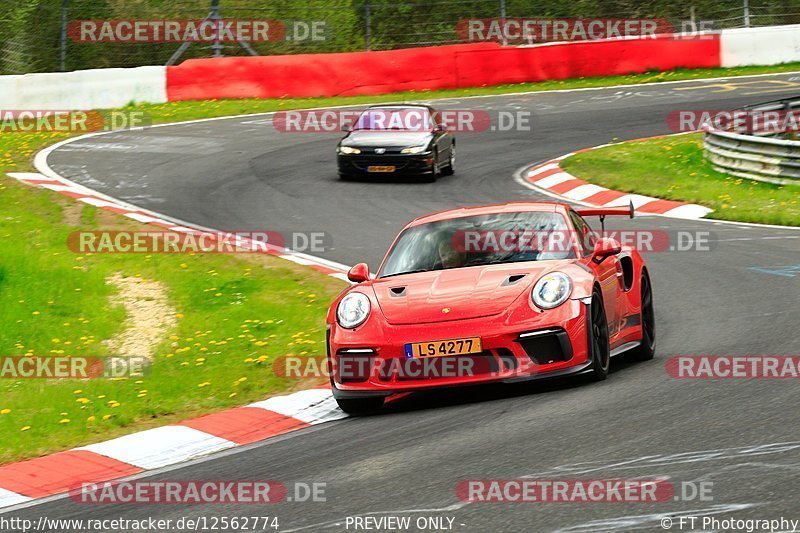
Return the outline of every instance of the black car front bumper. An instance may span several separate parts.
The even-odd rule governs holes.
[[[433,173],[434,163],[433,155],[429,153],[421,154],[388,154],[384,155],[368,154],[337,155],[338,173],[344,176],[379,176],[402,175],[429,175]],[[370,171],[370,167],[394,167],[394,171]]]

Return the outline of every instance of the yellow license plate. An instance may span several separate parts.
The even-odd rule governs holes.
[[[426,357],[439,357],[446,356],[463,355],[479,353],[483,352],[481,340],[479,337],[446,340],[418,343],[409,343],[405,345],[405,353],[407,358]]]
[[[368,172],[375,173],[381,172],[385,173],[390,172],[395,172],[396,168],[396,166],[368,166]]]

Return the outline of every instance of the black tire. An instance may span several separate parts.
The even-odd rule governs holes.
[[[655,357],[656,341],[656,330],[653,301],[652,289],[649,276],[645,270],[642,275],[640,286],[641,286],[641,320],[643,333],[643,337],[640,346],[630,352],[636,360],[643,361],[651,360]]]
[[[442,175],[448,176],[453,175],[455,171],[456,149],[455,144],[452,144],[451,147],[450,154],[448,158],[448,164],[446,168],[442,171]]]
[[[383,405],[384,401],[384,397],[370,397],[366,398],[336,399],[336,402],[343,411],[351,415],[358,416],[372,414],[378,411]]]
[[[422,176],[421,181],[425,183],[431,183],[435,182],[438,178],[441,172],[439,168],[439,157],[438,150],[434,152],[433,162],[431,166],[431,170],[430,174],[426,174]]]
[[[593,381],[601,381],[607,378],[610,366],[610,347],[607,320],[605,312],[601,293],[594,289],[589,311],[589,319],[587,323],[589,353],[592,363],[589,375]]]

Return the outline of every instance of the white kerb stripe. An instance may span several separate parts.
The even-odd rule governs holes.
[[[112,207],[120,209],[125,209],[122,205],[99,198],[95,197],[83,197],[79,199],[80,201],[97,207]]]
[[[549,188],[564,182],[576,178],[573,176],[565,172],[561,172],[538,180],[534,180],[534,182],[537,186],[545,188]]]
[[[32,498],[27,497],[7,490],[0,487],[0,508],[7,507],[30,501]]]
[[[294,393],[290,395],[273,397],[263,401],[248,405],[248,407],[262,408],[268,410],[312,424],[343,418],[348,416],[338,408],[330,390],[324,389],[311,389]]]
[[[593,195],[607,190],[606,188],[591,184],[585,184],[587,185],[582,185],[575,188],[562,194],[562,196],[575,200],[580,201]]]
[[[57,181],[52,178],[43,175],[39,173],[15,172],[6,173],[8,176],[18,180],[35,181]]]
[[[62,185],[55,185],[47,183],[41,183],[40,186],[47,189],[58,192],[68,192],[78,194],[86,194],[90,192],[85,189],[72,186]]]
[[[706,207],[694,204],[686,204],[672,209],[664,213],[665,215],[678,218],[687,219],[697,219],[701,218],[714,211]]]
[[[294,262],[298,264],[307,266],[316,265],[320,264],[316,262],[293,254],[283,254],[278,257],[286,260]]]
[[[192,428],[181,426],[164,426],[124,436],[111,440],[86,446],[78,449],[90,451],[129,464],[145,469],[153,469],[190,460],[198,457],[233,447],[235,443]]]
[[[123,215],[143,223],[149,223],[158,222],[167,225],[174,223],[159,218],[150,216],[142,213],[130,212]]]
[[[533,177],[540,174],[550,170],[558,169],[559,167],[558,163],[549,163],[537,168],[531,170],[528,174],[529,177]]]

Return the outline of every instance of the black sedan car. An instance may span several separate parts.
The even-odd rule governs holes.
[[[433,108],[424,105],[395,104],[371,106],[358,116],[354,124],[345,127],[347,134],[337,145],[338,172],[341,179],[371,176],[402,175],[418,176],[427,181],[435,181],[439,175],[449,175],[455,172],[456,144],[454,136],[441,121],[440,116]]]

